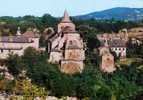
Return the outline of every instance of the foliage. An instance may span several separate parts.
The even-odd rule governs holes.
[[[41,19],[42,22],[44,27],[50,27],[48,26],[53,27],[57,24],[57,19],[53,17],[49,14],[44,14]]]
[[[36,85],[31,83],[30,79],[18,79],[20,80],[16,80],[15,84],[16,82],[14,92],[17,94],[21,94],[25,97],[45,97],[46,96],[48,92],[47,93],[44,87],[40,87]]]
[[[74,20],[74,24],[75,22],[77,26],[81,26],[80,25],[84,26],[88,26],[89,27],[93,29],[91,30],[96,30],[97,33],[103,33],[108,32],[106,33],[118,32],[120,29],[127,28],[127,29],[135,27],[142,26],[142,22],[137,22],[127,21],[113,20],[115,19],[107,20],[97,20],[93,19],[87,20],[78,20],[74,19],[73,22]]]
[[[21,17],[16,17],[6,16],[0,17],[0,32],[2,32],[2,35],[16,34],[17,27],[19,26],[21,27],[21,31],[24,32],[30,27],[32,28],[36,28],[40,30],[40,32],[43,32],[44,28],[51,27],[55,27],[55,26],[59,20],[59,18],[56,18],[52,16],[49,14],[45,14],[41,17],[39,17],[28,15]],[[138,26],[142,26],[143,25],[142,21],[138,22],[124,21],[120,21],[112,19],[113,20],[96,20],[92,19],[88,20],[79,20],[72,18],[73,21],[77,26],[79,28],[82,26],[87,26],[91,29],[93,33],[102,33],[107,32],[109,33],[114,32],[118,32],[120,29],[125,28],[130,28]],[[8,32],[4,32],[5,29],[11,30]]]
[[[131,39],[130,38],[127,44],[127,53],[128,55],[126,56],[131,57],[136,57],[143,58],[143,44],[140,44],[140,45],[137,43],[135,43],[133,44]]]
[[[31,87],[30,89],[34,89],[29,93],[29,84],[28,80],[25,80],[21,81],[23,82],[17,81],[26,85],[22,85],[26,94],[35,93],[33,94],[38,95],[39,92],[32,92],[37,90],[34,88],[42,87],[40,86],[44,87],[48,90],[49,95],[53,95],[58,97],[65,96],[76,96],[79,98],[84,98],[88,97],[92,100],[111,100],[109,99],[116,100],[128,100],[139,94],[137,93],[143,92],[143,89],[142,84],[143,86],[142,78],[143,80],[142,70],[138,69],[141,64],[142,63],[133,63],[129,65],[122,65],[118,68],[116,72],[109,74],[101,72],[99,67],[95,64],[88,62],[85,67],[83,72],[80,74],[72,75],[68,75],[60,72],[58,66],[56,65],[50,64],[47,62],[47,58],[48,58],[47,54],[43,52],[39,52],[32,48],[29,48],[25,50],[25,52],[23,56],[19,58],[24,63],[26,71],[27,71],[27,76],[31,79],[32,83],[36,84],[38,85],[33,85],[33,88]],[[11,57],[10,61],[14,61],[11,65],[15,66],[13,65],[16,63],[18,67],[22,64],[16,60],[15,55],[12,55],[15,57]],[[8,67],[10,71],[13,71],[13,68],[15,69],[16,67]],[[18,69],[22,71],[22,68]],[[37,91],[41,91],[41,89],[39,90]]]
[[[0,80],[0,89],[1,91],[5,91],[9,93],[13,93],[12,92],[14,88],[13,89],[14,85],[14,81],[11,81],[3,79],[4,80]]]
[[[20,73],[23,68],[24,69],[25,66],[23,62],[22,61],[21,57],[15,54],[10,54],[7,60],[6,64],[11,74],[15,76],[16,78]]]
[[[118,68],[116,72],[109,74],[101,72],[99,68],[99,64],[100,60],[98,55],[98,50],[93,48],[97,48],[100,46],[100,42],[97,39],[96,35],[105,32],[117,32],[123,28],[130,28],[135,26],[139,26],[137,22],[130,22],[111,20],[82,20],[84,21],[73,19],[76,24],[78,28],[77,29],[87,44],[86,57],[86,64],[83,72],[79,74],[73,75],[68,75],[60,72],[58,66],[47,62],[48,56],[47,52],[40,52],[31,47],[26,49],[23,56],[19,56],[14,54],[10,54],[7,60],[7,65],[10,72],[14,75],[15,79],[15,92],[19,93],[21,92],[26,95],[31,95],[37,96],[45,94],[46,90],[48,90],[49,95],[53,95],[58,97],[65,96],[76,96],[79,98],[83,98],[93,100],[128,100],[133,98],[138,94],[143,92],[143,78],[142,71],[137,68],[142,64],[133,63],[129,65],[122,65]],[[57,23],[58,19],[53,17],[48,14],[46,14],[41,17],[28,16],[13,18],[15,17],[0,17],[0,31],[1,35],[6,35],[15,34],[18,26],[20,26],[23,33],[28,27],[36,28],[40,29],[41,33],[47,27],[51,26],[55,27],[56,23]],[[129,51],[128,49],[129,54],[135,53],[141,55],[143,55],[142,51],[143,47],[142,45],[135,50],[136,46],[129,45]],[[0,87],[2,90],[13,91],[12,87],[14,83],[6,83],[1,81],[2,83]],[[23,79],[19,79],[18,77],[22,70],[26,70],[27,74],[26,75],[32,80]],[[45,88],[43,91],[43,87]]]

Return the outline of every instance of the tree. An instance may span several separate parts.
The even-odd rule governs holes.
[[[25,64],[23,62],[21,57],[16,54],[10,54],[7,60],[6,64],[10,73],[14,76],[17,77],[21,71],[22,70],[25,68]]]
[[[45,28],[51,26],[51,27],[55,26],[55,25],[57,22],[57,20],[49,14],[44,14],[41,19],[42,23],[43,24]]]

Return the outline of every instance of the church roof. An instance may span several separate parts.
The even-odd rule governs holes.
[[[71,22],[70,18],[67,11],[65,9],[64,15],[61,22],[65,22],[63,23],[67,22]]]

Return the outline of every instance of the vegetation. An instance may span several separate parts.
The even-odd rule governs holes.
[[[62,97],[63,96],[76,96],[79,98],[83,99],[83,98],[91,100],[134,100],[138,96],[143,93],[143,72],[142,68],[143,62],[137,62],[134,60],[130,61],[130,64],[120,63],[120,66],[118,67],[116,72],[109,74],[101,72],[99,68],[99,63],[100,61],[97,48],[101,45],[100,44],[95,35],[104,32],[116,32],[123,28],[130,28],[136,26],[142,26],[143,22],[137,22],[117,21],[113,19],[111,20],[82,20],[84,21],[73,19],[74,23],[77,25],[77,29],[85,40],[87,49],[86,52],[86,56],[85,67],[84,71],[80,74],[72,75],[68,75],[60,72],[58,66],[59,65],[49,64],[47,61],[49,55],[45,52],[41,52],[37,51],[33,48],[27,48],[25,51],[23,56],[19,56],[14,54],[10,54],[7,60],[7,64],[9,71],[15,78],[15,80],[11,82],[7,81],[2,78],[0,82],[0,89],[3,91],[7,91],[12,93],[21,94],[28,96],[32,94],[34,96],[45,96],[45,93],[52,96]],[[50,26],[55,27],[55,26],[59,20],[58,18],[55,18],[47,14],[46,14],[41,17],[29,16],[19,17],[13,18],[15,17],[0,17],[0,35],[6,35],[15,34],[18,26],[20,26],[23,33],[27,28],[31,27],[32,28],[36,28],[40,30],[41,34],[45,28]],[[141,55],[142,57],[143,46],[140,47],[129,44],[128,57],[136,57],[131,54]],[[21,78],[20,75],[24,69],[26,72],[26,77]]]
[[[120,66],[115,73],[109,74],[101,72],[99,68],[96,64],[93,64],[88,61],[83,72],[84,73],[73,75],[68,75],[60,72],[57,65],[54,65],[47,63],[47,54],[44,52],[39,52],[32,48],[28,48],[27,50],[26,48],[24,55],[20,57],[15,55],[11,55],[8,60],[9,66],[10,64],[12,59],[10,58],[14,58],[13,60],[17,61],[19,59],[20,60],[19,64],[23,63],[27,72],[26,76],[28,76],[31,80],[33,84],[36,84],[41,87],[45,87],[48,92],[49,95],[60,97],[63,96],[76,96],[79,98],[87,98],[87,97],[91,100],[96,100],[94,99],[101,100],[124,100],[135,99],[136,95],[137,95],[143,92],[143,74],[142,76],[143,71],[139,68],[141,64],[142,63],[133,63],[133,62],[129,65],[120,65]],[[13,70],[9,69],[11,73],[13,73],[14,74],[17,80],[19,75],[14,73],[14,71],[21,70],[23,70],[21,68],[17,69],[17,67],[13,67]],[[24,82],[16,81],[22,83],[27,84],[28,81],[22,81]],[[30,88],[29,84],[25,91]],[[30,92],[26,92],[26,94],[29,93]],[[17,66],[17,64],[14,65]],[[20,89],[15,89],[18,90]]]
[[[139,44],[135,43],[137,44],[132,44],[131,39],[130,39],[127,44],[128,49],[127,47],[127,53],[128,55],[126,56],[130,57],[134,57],[143,58],[143,44]]]
[[[45,14],[41,17],[37,17],[29,15],[27,15],[23,17],[12,17],[8,16],[0,17],[0,31],[1,35],[4,35],[15,34],[18,26],[20,26],[22,32],[25,32],[27,28],[31,27],[32,28],[36,28],[40,30],[40,32],[43,32],[44,29],[48,27],[54,27],[56,28],[57,23],[60,21],[59,18],[56,18],[48,14]],[[113,20],[93,20],[95,19],[87,20],[79,20],[72,18],[73,22],[75,23],[79,30],[82,27],[86,27],[85,32],[88,27],[91,31],[92,29],[92,33],[110,32],[118,32],[120,29],[125,28],[130,28],[138,26],[143,26],[143,25],[142,21],[138,22],[124,21],[120,21],[112,19]]]

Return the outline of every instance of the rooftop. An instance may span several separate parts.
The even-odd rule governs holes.
[[[4,36],[0,37],[0,42],[6,42],[19,43],[26,43],[30,42],[28,38],[27,37],[19,36]]]
[[[68,14],[67,10],[65,10],[64,15],[61,22],[71,22],[70,18]]]
[[[26,31],[26,32],[22,34],[22,36],[30,38],[32,38],[36,37],[35,33],[32,31]]]
[[[109,41],[109,46],[112,47],[126,47],[126,41],[119,39],[114,39],[111,41]]]
[[[36,36],[34,32],[32,31],[28,31],[30,30],[27,31],[21,35],[21,34],[14,36],[0,36],[0,42],[4,42],[13,43],[30,43],[33,41],[29,41],[29,38],[34,38],[39,36]]]

